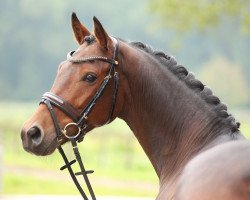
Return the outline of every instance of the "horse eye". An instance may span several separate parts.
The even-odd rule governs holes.
[[[98,77],[94,74],[87,73],[86,76],[85,74],[81,80],[91,83],[93,83],[97,78]]]

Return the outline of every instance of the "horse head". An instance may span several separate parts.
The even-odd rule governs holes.
[[[24,125],[22,129],[21,136],[24,149],[32,153],[39,155],[46,155],[50,154],[60,145],[66,142],[72,137],[80,139],[88,132],[94,128],[108,123],[114,119],[122,108],[123,101],[122,96],[122,90],[120,87],[118,96],[118,81],[119,83],[117,64],[118,66],[118,41],[114,38],[110,37],[96,17],[94,17],[94,35],[91,35],[87,28],[82,25],[74,12],[71,19],[72,27],[76,40],[79,45],[78,49],[69,53],[66,60],[59,65],[56,78],[50,92],[45,93],[40,104],[33,115]]]

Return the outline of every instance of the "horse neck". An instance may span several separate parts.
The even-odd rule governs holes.
[[[204,148],[218,136],[229,131],[221,126],[220,121],[216,113],[212,112],[207,104],[181,81],[176,78],[166,67],[162,67],[160,63],[150,55],[142,51],[129,46],[124,43],[121,48],[121,54],[123,62],[122,73],[127,84],[125,98],[126,103],[122,112],[120,118],[124,119],[134,133],[142,147],[152,163],[159,178],[163,177],[171,177],[181,169],[193,156]]]

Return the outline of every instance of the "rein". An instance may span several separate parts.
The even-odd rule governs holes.
[[[92,200],[96,200],[96,198],[88,177],[88,174],[93,173],[93,170],[85,170],[77,144],[77,142],[82,142],[86,133],[87,123],[88,116],[91,112],[108,84],[114,76],[114,91],[111,104],[110,110],[106,124],[110,123],[112,119],[116,103],[119,85],[119,80],[118,73],[115,68],[118,64],[117,58],[118,60],[119,45],[118,41],[114,37],[115,45],[114,51],[112,59],[105,57],[100,56],[82,57],[73,57],[74,51],[70,52],[67,56],[67,60],[73,63],[79,63],[91,61],[95,60],[99,60],[110,63],[110,67],[107,75],[104,79],[99,88],[92,98],[81,112],[80,112],[73,106],[68,102],[56,95],[51,92],[46,92],[42,97],[41,103],[45,104],[49,111],[55,127],[58,143],[62,142],[63,136],[70,140],[73,148],[74,154],[76,159],[69,162],[63,150],[61,144],[57,148],[63,159],[66,164],[59,169],[63,170],[67,168],[73,181],[84,200],[89,200],[85,193],[80,184],[76,176],[82,175],[92,199]],[[59,109],[72,119],[73,122],[68,123],[62,130],[60,126],[56,115],[53,106],[57,107]],[[80,172],[74,173],[71,166],[77,162],[80,168]],[[78,131],[73,136],[68,133],[68,130],[73,127]]]

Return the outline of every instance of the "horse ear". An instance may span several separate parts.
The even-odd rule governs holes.
[[[74,12],[73,12],[71,17],[71,21],[72,27],[75,37],[75,38],[80,46],[82,43],[83,45],[84,41],[85,36],[87,36],[91,35],[91,34],[86,27],[83,26],[79,20]]]
[[[106,50],[110,50],[112,47],[112,40],[108,35],[106,31],[104,29],[102,25],[98,19],[94,16],[93,20],[94,22],[94,33],[97,40],[97,41],[101,47],[102,48]]]

